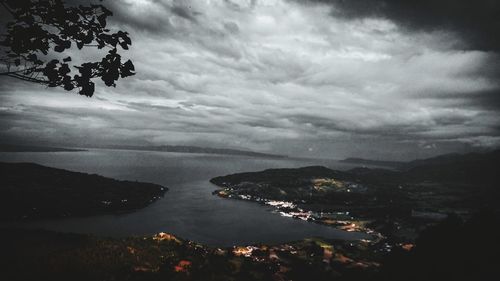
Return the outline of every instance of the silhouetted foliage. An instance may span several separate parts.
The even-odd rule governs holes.
[[[117,48],[128,49],[131,44],[131,39],[126,32],[120,31],[113,33],[106,28],[108,16],[112,15],[111,11],[101,5],[79,6],[69,6],[61,0],[0,0],[2,7],[8,11],[12,17],[12,21],[8,22],[0,43],[4,52],[0,60],[6,69],[1,75],[17,78],[22,80],[46,85],[50,87],[63,87],[67,92],[77,88],[80,95],[93,96],[95,85],[92,79],[100,77],[107,86],[116,86],[117,79],[134,75],[134,64],[129,60],[123,62]],[[98,62],[86,62],[79,65],[70,65],[72,58],[68,56],[62,59],[54,58],[56,53],[62,53],[75,46],[79,50],[88,47],[105,48],[109,49],[106,55]],[[72,74],[72,66],[77,69],[78,73]]]

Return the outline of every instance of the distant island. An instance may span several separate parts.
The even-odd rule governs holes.
[[[116,214],[130,211],[145,207],[163,196],[168,189],[156,184],[117,180],[93,174],[82,173],[52,168],[30,163],[6,163],[0,162],[0,220],[32,219],[77,216],[86,216],[102,214]]]
[[[72,152],[87,151],[83,149],[74,149],[66,148],[54,147],[40,146],[26,145],[4,144],[0,144],[0,152]]]
[[[236,155],[253,157],[274,158],[287,158],[287,156],[281,155],[264,153],[232,149],[216,148],[203,147],[193,146],[180,146],[172,145],[150,146],[131,146],[118,145],[114,146],[110,146],[110,148],[117,149],[129,150],[146,151],[159,151],[168,152],[191,153],[219,154],[224,155]]]

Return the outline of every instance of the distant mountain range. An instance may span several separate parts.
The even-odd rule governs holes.
[[[376,160],[367,159],[361,158],[345,158],[347,159],[340,160],[340,162],[352,164],[357,164],[375,166],[393,167],[396,168],[405,165],[405,162],[394,161]]]
[[[79,149],[72,149],[56,147],[35,146],[31,145],[22,145],[4,144],[0,144],[0,152],[70,152],[85,151],[87,150]]]
[[[493,150],[495,151],[479,153],[478,152],[463,154],[448,154],[426,159],[410,161],[404,165],[402,169],[407,173],[418,178],[431,178],[470,182],[472,183],[476,181],[497,183],[500,159],[500,150]]]
[[[424,166],[428,166],[447,165],[461,163],[463,164],[473,162],[483,162],[489,160],[493,160],[492,158],[499,158],[500,150],[496,150],[488,152],[475,152],[463,154],[455,153],[439,155],[439,156],[429,158],[412,160],[407,162],[399,161],[374,160],[362,158],[347,158],[339,161],[345,163],[367,165],[389,167],[396,168],[402,171],[407,171],[413,168]]]
[[[164,145],[160,146],[138,146],[118,145],[104,147],[106,148],[128,150],[145,151],[157,151],[168,152],[191,153],[219,154],[224,155],[236,155],[253,157],[274,158],[287,158],[287,156],[281,155],[264,153],[232,149],[214,148],[207,147],[187,146]],[[68,152],[87,151],[83,149],[72,149],[68,148],[52,147],[29,145],[0,144],[0,152]]]
[[[453,153],[425,159],[420,159],[407,162],[397,162],[370,160],[358,158],[349,158],[341,161],[344,162],[376,165],[392,167],[399,171],[398,175],[408,179],[431,180],[448,180],[470,182],[478,181],[494,183],[498,177],[498,163],[500,163],[500,149],[488,152],[476,152],[464,154]],[[372,169],[356,168],[354,170],[360,173],[367,174],[371,173],[376,174],[380,174],[382,170]]]
[[[254,157],[277,158],[287,158],[287,156],[281,155],[264,153],[232,149],[214,148],[205,147],[189,146],[176,146],[172,145],[152,146],[128,146],[121,145],[117,146],[110,146],[110,148],[117,149],[129,150],[146,151],[159,151],[168,152],[191,153],[219,154],[226,155],[238,155]]]

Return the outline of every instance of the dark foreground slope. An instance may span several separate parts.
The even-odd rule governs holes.
[[[309,239],[278,245],[257,245],[245,247],[212,248],[180,239],[165,233],[147,237],[105,238],[79,234],[67,234],[44,231],[33,231],[0,229],[0,280],[18,281],[43,280],[108,281],[151,280],[225,280],[229,281],[268,280],[320,281],[324,280],[355,281],[375,281],[494,280],[498,272],[500,223],[499,218],[489,213],[479,213],[465,223],[456,217],[451,217],[440,223],[429,227],[420,233],[415,245],[395,245],[391,251],[374,251],[373,247],[361,241],[331,241],[323,239]],[[487,231],[480,231],[486,224],[491,228]]]
[[[349,277],[360,277],[355,280],[364,280],[378,270],[378,263],[368,260],[372,257],[362,255],[366,251],[362,245],[352,246],[345,242],[337,242],[318,239],[307,239],[280,245],[261,245],[224,248],[213,248],[180,239],[172,235],[164,233],[146,237],[112,238],[105,238],[79,234],[66,234],[47,231],[33,231],[0,229],[0,262],[4,267],[0,272],[0,280],[18,281],[39,280],[109,281],[114,280],[126,281],[169,280],[229,281],[262,280],[354,280]]]
[[[100,214],[111,214],[129,211],[144,207],[165,194],[166,188],[156,184],[116,180],[93,174],[87,174],[52,168],[30,163],[0,163],[0,219],[7,220],[73,216],[84,216]]]

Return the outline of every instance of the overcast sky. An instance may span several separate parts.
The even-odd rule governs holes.
[[[495,148],[500,145],[500,43],[498,38],[500,5],[495,1],[373,1],[225,0],[172,1],[162,0],[105,0],[104,4],[115,13],[110,20],[111,27],[128,31],[133,41],[132,49],[121,53],[134,61],[138,75],[118,81],[116,89],[98,84],[94,97],[88,98],[69,92],[2,78],[0,82],[0,138],[5,142],[85,146],[118,145],[191,145],[234,148],[299,156],[334,158],[356,156],[380,159],[407,159],[446,153]],[[75,54],[82,59],[93,60],[93,53]]]

